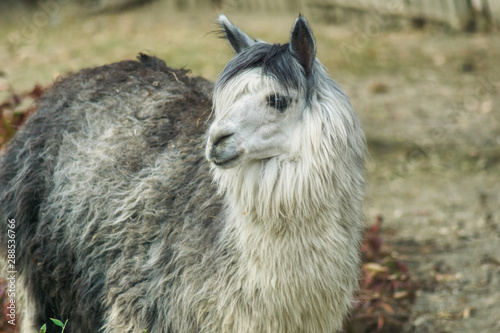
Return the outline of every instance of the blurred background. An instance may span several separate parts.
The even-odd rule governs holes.
[[[376,244],[382,244],[385,255],[374,258],[375,266],[364,266],[364,273],[371,278],[383,276],[390,283],[391,293],[383,296],[376,290],[366,297],[373,306],[365,308],[357,324],[346,329],[350,332],[500,332],[500,0],[179,0],[0,0],[0,147],[12,137],[20,124],[36,107],[36,101],[56,78],[85,68],[135,58],[140,51],[163,58],[169,66],[189,68],[193,74],[214,80],[232,56],[232,49],[213,32],[217,30],[216,19],[222,12],[250,36],[274,43],[287,41],[295,17],[301,13],[310,21],[317,44],[317,56],[351,98],[367,134],[369,149],[367,168],[369,185],[365,208],[368,226],[376,221]],[[400,288],[405,284],[399,280],[403,274],[411,276],[414,289],[410,297]],[[387,255],[406,267],[396,274],[389,274]]]

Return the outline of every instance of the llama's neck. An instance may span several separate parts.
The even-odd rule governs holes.
[[[333,215],[328,216],[330,220],[334,218],[338,209],[333,198],[336,194],[332,183],[304,167],[304,161],[299,160],[293,161],[282,161],[275,159],[256,163],[239,168],[227,179],[222,180],[226,185],[226,200],[235,221],[240,221],[245,224],[261,226],[263,231],[274,233],[289,233],[298,232],[309,223],[309,228],[322,223],[321,213],[327,211]]]
[[[237,305],[232,307],[234,312],[227,321],[233,323],[230,332],[269,332],[278,333],[301,332],[308,333],[335,332],[341,328],[342,319],[350,307],[351,296],[357,285],[359,227],[359,221],[353,224],[345,220],[338,191],[333,188],[334,180],[316,178],[292,177],[295,173],[287,173],[283,168],[302,168],[300,161],[294,161],[296,165],[282,166],[275,174],[274,185],[266,184],[266,177],[272,177],[271,170],[246,170],[253,173],[261,172],[264,178],[259,181],[251,181],[251,177],[241,177],[237,183],[247,190],[234,193],[227,197],[228,237],[232,238],[238,255],[234,285],[238,286]],[[268,194],[263,187],[268,186]],[[311,173],[302,175],[311,177]],[[323,188],[317,189],[321,183]]]

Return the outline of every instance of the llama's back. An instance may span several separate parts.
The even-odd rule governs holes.
[[[158,59],[142,55],[139,61],[127,61],[92,69],[87,69],[60,81],[45,95],[36,113],[21,130],[0,158],[0,192],[2,229],[0,233],[2,252],[6,251],[7,237],[6,219],[15,219],[16,268],[30,298],[28,303],[35,328],[53,317],[69,320],[69,332],[96,332],[105,323],[102,317],[143,318],[149,327],[142,328],[167,327],[167,322],[155,323],[163,317],[153,318],[165,306],[157,295],[165,293],[183,267],[176,246],[188,253],[210,251],[219,227],[216,217],[221,207],[210,178],[208,165],[204,158],[204,136],[211,107],[211,82],[188,76],[184,71],[171,69]],[[125,322],[122,331],[134,328]]]

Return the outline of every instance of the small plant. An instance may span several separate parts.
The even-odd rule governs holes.
[[[62,329],[61,333],[63,333],[65,329],[66,325],[68,321],[67,319],[63,324],[63,322],[57,319],[51,318],[49,319],[56,325],[62,328]],[[44,324],[37,333],[46,333],[46,324]]]

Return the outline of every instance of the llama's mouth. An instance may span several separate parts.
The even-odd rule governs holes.
[[[240,157],[240,154],[237,154],[227,159],[221,160],[216,158],[212,158],[212,162],[218,167],[226,169],[230,168],[236,165]]]

